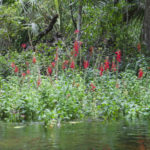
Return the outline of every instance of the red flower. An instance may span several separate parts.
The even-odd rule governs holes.
[[[15,67],[15,63],[12,62],[11,65],[12,69],[13,68]]]
[[[66,69],[66,65],[68,65],[69,61],[67,60],[65,60],[62,65],[62,68],[63,70]]]
[[[116,88],[119,88],[119,83],[116,83]]]
[[[117,62],[121,62],[121,51],[119,50],[114,53],[118,56],[116,58]]]
[[[19,69],[16,65],[15,68],[14,72],[17,73],[18,73]]]
[[[108,57],[107,57],[104,63],[105,72],[107,69],[109,69],[109,62]]]
[[[21,47],[25,49],[27,46],[24,42],[23,44],[22,42]]]
[[[39,78],[38,77],[37,84],[37,89],[41,83],[41,79]]]
[[[27,68],[29,66],[29,62],[26,62]]]
[[[52,67],[55,67],[55,62],[53,62],[51,63]]]
[[[30,70],[27,70],[27,74],[30,74]]]
[[[32,61],[35,65],[36,61],[35,55],[32,60]]]
[[[89,65],[89,62],[88,61],[84,61],[84,69],[87,69]]]
[[[137,48],[140,53],[141,50],[141,45],[142,44],[138,43]]]
[[[95,91],[96,85],[95,87],[93,83],[91,83],[91,90],[94,91]]]
[[[100,70],[100,73],[99,73],[101,77],[103,75],[104,67],[103,68],[103,64],[102,62],[99,70]]]
[[[79,43],[80,42],[76,41],[74,43],[74,56],[76,57],[78,55],[79,51]]]
[[[90,53],[90,55],[92,55],[94,48],[92,45],[89,49]]]
[[[112,65],[111,70],[115,72],[116,71],[117,71],[116,65],[115,62],[112,62]]]
[[[65,60],[64,63],[66,65],[70,62],[67,60]]]
[[[24,73],[22,73],[22,76],[25,77],[27,75]]]
[[[55,61],[59,60],[58,59],[58,52],[56,52]]]
[[[63,70],[67,68],[66,67],[65,64],[62,64],[62,68]]]
[[[139,71],[138,76],[139,79],[143,77],[143,73],[144,73],[142,69],[140,67]]]
[[[70,68],[74,69],[75,68],[75,64],[73,60],[70,65]]]
[[[52,73],[52,68],[49,66],[47,69],[48,74],[51,75]]]
[[[74,34],[75,34],[79,33],[79,30],[75,30]]]

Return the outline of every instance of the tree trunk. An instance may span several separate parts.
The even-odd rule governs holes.
[[[82,14],[82,0],[79,1],[78,15],[78,19],[77,28],[79,31],[77,35],[77,39],[79,42],[81,35],[81,28]]]
[[[143,41],[145,45],[146,45],[149,50],[150,50],[150,0],[146,0],[145,8],[145,12],[143,26],[143,34],[142,32],[143,37]]]

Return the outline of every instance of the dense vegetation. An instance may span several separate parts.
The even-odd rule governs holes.
[[[144,6],[144,1],[127,1],[123,0],[117,1],[108,0],[110,1],[98,0],[90,1],[82,0],[78,1],[58,0],[51,1],[47,0],[29,1],[24,0],[9,1],[5,2],[4,0],[0,7],[0,77],[0,119],[10,121],[21,121],[25,120],[44,121],[46,124],[77,119],[93,118],[110,119],[115,119],[123,117],[133,118],[140,117],[149,117],[150,111],[149,72],[150,72],[149,63],[149,52],[142,38],[142,27],[145,7]]]

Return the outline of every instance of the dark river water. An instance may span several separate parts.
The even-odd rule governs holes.
[[[41,125],[37,123],[16,124],[12,123],[8,123],[0,122],[0,150],[150,150],[150,121],[138,121],[140,120],[130,121],[122,120],[120,121],[114,121],[108,122],[94,121],[74,122],[62,124],[60,127],[50,127],[47,129]]]

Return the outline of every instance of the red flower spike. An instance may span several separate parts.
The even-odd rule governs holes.
[[[65,64],[62,64],[62,68],[63,70],[67,68],[66,67]]]
[[[36,60],[35,55],[32,60],[33,64],[37,63],[36,62]]]
[[[138,76],[139,79],[143,77],[143,73],[144,73],[142,69],[140,67],[139,71]]]
[[[119,84],[117,82],[116,84],[116,88],[119,88]]]
[[[103,74],[103,72],[101,70],[99,74],[100,74],[101,77]]]
[[[89,65],[89,62],[88,61],[84,61],[84,65],[83,63],[84,67],[84,69],[87,69]]]
[[[15,67],[15,63],[12,62],[11,65],[12,69],[13,68]]]
[[[75,34],[79,33],[79,30],[75,30],[74,33]]]
[[[27,46],[24,42],[23,44],[22,42],[21,47],[25,49]]]
[[[51,75],[52,73],[52,69],[53,68],[49,67],[47,69],[48,74]]]
[[[70,68],[74,69],[75,68],[75,64],[73,60],[70,65]]]
[[[25,77],[27,75],[24,73],[22,73],[22,76]]]
[[[64,63],[66,65],[68,65],[69,61],[67,60],[65,60]]]
[[[116,65],[115,62],[112,62],[112,65],[111,70],[115,72],[117,71]]]
[[[100,73],[99,73],[101,77],[103,75],[104,67],[102,62],[101,65],[99,69],[100,71]]]
[[[39,78],[37,81],[37,89],[39,87],[41,83],[41,79]]]
[[[94,48],[92,45],[89,49],[90,53],[90,55],[92,55]]]
[[[25,71],[28,73],[26,74],[30,74],[30,70]]]
[[[74,56],[76,57],[78,55],[79,51],[79,43],[80,42],[76,41],[74,43]]]
[[[55,60],[56,62],[58,59],[58,53],[56,53]]]
[[[95,91],[96,87],[96,85],[95,87],[93,83],[91,83],[91,90],[94,91]]]
[[[107,57],[104,63],[104,65],[105,71],[109,69],[109,61]]]
[[[51,63],[52,67],[55,67],[55,62],[53,62]]]
[[[16,65],[15,68],[14,72],[17,73],[19,72],[19,69]]]
[[[138,43],[137,48],[140,53],[141,50],[141,45],[142,44]]]
[[[121,51],[119,50],[114,53],[117,55],[116,58],[117,62],[121,62]]]
[[[29,66],[29,62],[26,62],[27,68]]]

